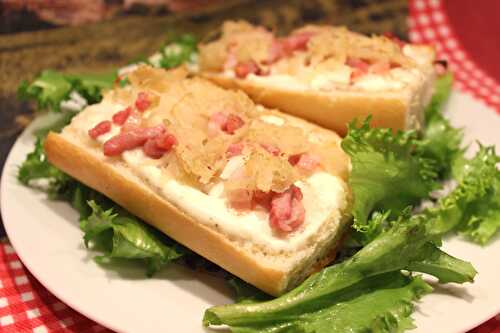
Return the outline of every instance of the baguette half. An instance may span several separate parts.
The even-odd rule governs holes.
[[[406,44],[383,37],[368,37],[336,27],[308,26],[297,30],[287,37],[279,38],[260,27],[241,22],[225,22],[221,39],[200,46],[200,73],[222,87],[243,90],[258,103],[308,120],[335,131],[343,136],[347,133],[347,124],[356,119],[363,120],[371,115],[371,126],[391,128],[395,130],[418,129],[423,125],[423,111],[431,99],[435,76],[433,64],[435,56],[432,48],[428,46]]]
[[[336,248],[350,219],[350,193],[345,181],[347,176],[348,160],[338,146],[340,139],[335,133],[322,129],[303,120],[259,107],[256,108],[268,116],[281,118],[293,125],[306,131],[321,141],[330,140],[333,155],[338,155],[339,173],[335,176],[342,188],[343,194],[337,209],[332,210],[304,245],[296,249],[267,247],[261,243],[256,244],[251,236],[229,233],[219,224],[206,222],[198,211],[210,212],[211,207],[203,208],[203,201],[190,203],[180,200],[170,200],[163,190],[165,183],[153,183],[151,178],[146,178],[120,156],[112,157],[104,155],[102,145],[89,137],[86,131],[121,108],[117,101],[123,102],[122,97],[129,94],[118,88],[108,94],[100,104],[91,106],[77,115],[67,127],[60,134],[50,133],[45,143],[45,148],[49,161],[78,180],[102,193],[145,221],[177,241],[237,276],[272,295],[279,295],[297,285],[313,272],[321,268],[334,258]],[[174,85],[166,84],[175,74],[148,68],[140,68],[144,73],[136,75],[132,86],[138,83],[140,89],[159,96],[160,100],[150,113],[151,118],[155,118],[155,110],[164,110],[169,106],[173,108],[178,104],[184,95],[178,94],[179,90],[202,89],[198,92],[203,95],[207,93],[217,99],[231,93],[200,79],[183,79]],[[137,78],[143,74],[147,82],[137,83]],[[197,190],[199,197],[209,196],[201,190]],[[160,168],[161,159],[153,165]],[[190,186],[189,182],[185,183],[179,182],[183,186]],[[154,161],[144,160],[146,164]],[[187,205],[195,210],[186,209]],[[210,108],[210,104],[203,104]]]

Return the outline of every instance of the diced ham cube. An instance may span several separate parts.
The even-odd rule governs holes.
[[[242,127],[244,125],[244,121],[238,116],[233,114],[229,114],[225,123],[222,128],[223,131],[231,135],[235,133],[235,131]]]
[[[143,112],[148,109],[151,105],[151,102],[150,97],[147,93],[143,92],[139,92],[137,98],[135,102],[135,105],[137,109],[139,112]]]
[[[217,112],[213,114],[210,117],[208,124],[208,135],[209,137],[213,137],[217,135],[220,131],[227,121],[227,116],[225,113],[221,112]]]
[[[235,209],[240,210],[249,210],[253,208],[252,205],[252,192],[246,189],[236,189],[228,192],[228,198],[230,206]]]
[[[131,107],[127,107],[127,108],[114,114],[112,117],[113,123],[117,125],[123,125],[125,122],[129,117],[132,111],[132,109]]]
[[[319,156],[307,153],[302,153],[304,154],[297,154],[289,156],[288,160],[290,164],[299,168],[305,171],[312,171],[316,169],[320,164],[320,160]]]
[[[269,52],[268,59],[264,62],[267,64],[272,64],[276,62],[284,56],[284,54],[283,43],[278,39],[274,39],[270,47]]]
[[[378,61],[380,62],[373,63],[369,68],[369,72],[380,75],[384,75],[384,74],[388,73],[391,68],[391,64],[387,61]]]
[[[289,233],[295,230],[304,222],[305,216],[305,209],[302,202],[303,195],[300,189],[293,184],[290,188],[282,193],[275,193],[271,201],[270,216],[269,215],[271,227],[281,232]]]
[[[142,146],[150,139],[154,138],[160,134],[165,133],[165,128],[160,125],[159,126],[146,128],[138,128],[125,132],[123,132],[111,138],[104,143],[103,148],[104,155],[109,156],[115,156],[119,155],[125,151],[134,149]]]
[[[208,133],[209,137],[215,136],[221,131],[226,133],[232,135],[240,128],[244,125],[244,121],[237,115],[231,113],[227,114],[223,112],[217,112],[212,114],[209,120],[208,125]]]
[[[290,36],[284,39],[282,43],[283,43],[283,47],[285,54],[290,54],[298,50],[305,50],[307,49],[307,45],[310,39],[314,34],[315,33],[309,32],[302,32]]]
[[[267,210],[269,211],[271,208],[271,201],[273,194],[273,192],[264,192],[259,190],[255,190],[253,194],[253,202],[263,207]]]
[[[354,81],[360,77],[368,73],[370,67],[369,63],[357,58],[347,58],[346,62],[346,66],[347,65],[352,68],[351,77],[350,76],[351,81]]]
[[[163,133],[159,135],[154,139],[157,147],[165,151],[170,151],[175,144],[177,144],[177,140],[175,136],[173,134],[167,133]]]
[[[88,131],[89,136],[94,140],[101,135],[102,135],[109,132],[110,131],[112,126],[111,121],[107,120],[103,121],[99,123],[93,128]]]
[[[167,151],[157,146],[155,137],[147,140],[143,147],[143,151],[145,155],[153,159],[160,159],[165,153]]]
[[[248,61],[250,62],[242,63],[238,63],[234,69],[236,77],[242,79],[246,78],[249,74],[258,74],[259,70],[259,68],[257,64],[253,61]]]
[[[244,148],[244,143],[242,142],[238,142],[240,143],[234,143],[229,145],[226,152],[226,156],[229,158],[240,155],[242,152]]]
[[[263,148],[270,153],[275,156],[278,156],[281,152],[281,150],[277,147],[273,145],[269,144],[260,144],[262,148]]]

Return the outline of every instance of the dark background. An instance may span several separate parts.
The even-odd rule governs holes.
[[[305,0],[271,1],[259,0],[64,0],[2,0],[0,9],[0,169],[4,163],[9,150],[17,137],[33,118],[34,105],[16,100],[16,90],[22,80],[30,80],[42,70],[49,68],[70,72],[99,72],[122,66],[135,59],[152,54],[163,44],[169,32],[191,32],[201,37],[216,30],[223,20],[241,18],[283,32],[306,23],[323,23],[346,26],[354,30],[369,34],[391,32],[405,40],[407,33],[407,2],[403,0]],[[5,234],[0,220],[0,237]]]

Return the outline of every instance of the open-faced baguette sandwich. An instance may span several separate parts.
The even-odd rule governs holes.
[[[433,49],[427,46],[406,44],[397,39],[380,36],[369,37],[349,31],[342,27],[320,26],[307,26],[294,31],[289,36],[278,38],[270,31],[241,21],[235,22],[230,21],[223,25],[221,35],[217,40],[200,45],[199,70],[206,77],[224,87],[241,88],[257,102],[314,122],[343,135],[348,131],[346,124],[356,118],[360,120],[372,115],[371,126],[399,129],[419,128],[423,120],[422,111],[431,98],[435,75],[433,65],[435,55]]]
[[[278,295],[297,285],[310,274],[330,262],[349,218],[350,192],[346,184],[349,161],[339,145],[339,135],[302,120],[255,104],[245,93],[223,89],[204,79],[188,77],[184,69],[169,71],[142,66],[127,76],[131,84],[108,91],[100,103],[88,107],[74,118],[60,134],[50,133],[45,144],[46,153],[51,163],[87,185],[101,192],[174,239],[244,280],[273,295]]]

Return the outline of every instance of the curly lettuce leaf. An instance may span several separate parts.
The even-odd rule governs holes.
[[[42,110],[47,109],[54,111],[60,111],[60,102],[67,99],[72,89],[72,85],[63,74],[52,70],[44,70],[38,77],[34,79],[32,83],[25,81],[22,82],[18,89],[18,98],[26,100],[35,100],[38,104],[38,109]]]
[[[44,138],[37,138],[34,150],[27,155],[26,159],[18,170],[18,180],[25,185],[29,185],[32,181],[42,179],[47,179],[49,183],[64,181],[67,176],[61,171],[49,163],[46,157],[43,146]]]
[[[435,92],[430,103],[425,112],[425,119],[426,125],[423,130],[422,141],[419,146],[422,155],[435,160],[438,167],[438,171],[442,180],[449,177],[455,162],[463,157],[465,149],[461,148],[463,137],[463,129],[454,128],[443,114],[443,107],[450,94],[453,80],[451,73],[449,73],[436,80],[435,87]]]
[[[428,257],[420,261],[416,261],[409,264],[407,270],[426,273],[437,277],[440,283],[451,283],[449,282],[459,283],[472,282],[477,272],[472,265],[468,262],[463,261],[452,256],[435,247]]]
[[[361,332],[401,332],[415,327],[411,315],[414,309],[413,302],[417,300],[422,296],[433,289],[419,277],[409,277],[397,272],[392,272],[368,279],[359,284],[354,288],[341,296],[337,302],[317,312],[299,314],[290,318],[285,322],[239,326],[231,326],[231,330],[235,333],[298,332],[310,333]]]
[[[91,247],[104,253],[96,258],[97,262],[102,263],[107,263],[114,259],[127,259],[137,260],[146,263],[148,276],[153,274],[172,261],[182,256],[184,252],[182,247],[172,242],[169,246],[165,245],[164,241],[160,240],[161,235],[154,230],[124,211],[115,213],[113,209],[104,210],[94,201],[89,201],[88,203],[92,210],[92,214],[87,218],[81,220],[80,227],[84,233],[84,242],[87,247]]]
[[[99,102],[102,98],[101,89],[111,88],[116,77],[115,73],[101,74],[66,74],[52,70],[45,70],[30,83],[23,81],[18,89],[18,96],[20,99],[37,101],[38,106],[38,110],[46,110],[59,112],[61,103],[69,98],[71,92],[76,91],[86,99],[89,104]]]
[[[462,283],[474,279],[475,271],[470,264],[453,257],[444,255],[431,241],[433,237],[426,226],[429,222],[425,216],[419,216],[391,224],[390,228],[384,231],[352,257],[339,264],[328,267],[311,276],[298,287],[284,295],[273,300],[260,303],[238,304],[219,306],[208,309],[205,314],[204,325],[220,325],[225,324],[239,329],[257,327],[268,330],[276,326],[283,327],[293,324],[293,318],[307,314],[314,317],[336,304],[347,294],[359,289],[360,284],[368,284],[371,279],[384,274],[412,268],[435,276],[441,281]]]
[[[453,81],[453,76],[451,72],[449,72],[437,78],[435,82],[434,88],[434,92],[430,102],[425,112],[425,116],[426,122],[430,120],[438,114],[442,114],[443,108],[449,97],[451,93]]]
[[[178,36],[172,36],[168,38],[168,42],[155,54],[149,58],[147,62],[151,65],[156,67],[160,67],[168,69],[180,66],[185,63],[195,63],[197,55],[197,40],[192,34],[183,34]]]
[[[51,131],[58,132],[69,123],[74,115],[74,113],[65,113],[55,119],[55,121],[45,127],[38,129],[35,133],[37,138],[36,139],[34,150],[28,154],[24,162],[23,162],[18,170],[17,179],[23,184],[27,186],[32,185],[34,181],[43,180],[47,183],[45,189],[49,194],[53,195],[70,180],[70,177],[49,163],[45,154],[44,148],[43,146],[47,133]]]
[[[465,161],[457,174],[458,184],[452,192],[439,200],[436,206],[428,209],[425,213],[434,220],[431,230],[436,235],[441,235],[453,231],[457,231],[463,234],[471,240],[484,245],[495,235],[500,228],[500,171],[496,165],[500,162],[500,158],[496,153],[494,147],[487,147],[481,146],[474,158]]]
[[[102,98],[102,93],[104,90],[112,88],[115,81],[117,77],[116,73],[114,72],[102,73],[69,74],[65,75],[66,79],[71,82],[72,86],[72,90],[76,91],[80,94],[86,99],[88,104],[92,104],[100,102]]]
[[[500,229],[500,185],[497,180],[495,187],[495,189],[491,191],[497,194],[490,193],[484,201],[478,201],[470,205],[467,212],[466,211],[468,217],[462,225],[459,232],[468,239],[481,245],[485,245],[497,234]]]
[[[393,216],[398,216],[407,206],[415,204],[423,198],[427,197],[431,191],[437,187],[437,170],[434,160],[421,156],[415,148],[418,142],[416,133],[412,131],[394,133],[389,129],[369,128],[369,118],[358,129],[353,122],[349,126],[349,132],[342,142],[342,148],[351,158],[352,169],[349,180],[354,197],[353,215],[355,220],[353,226],[357,231],[366,232],[370,227],[368,221],[370,215],[374,210],[391,212]]]

